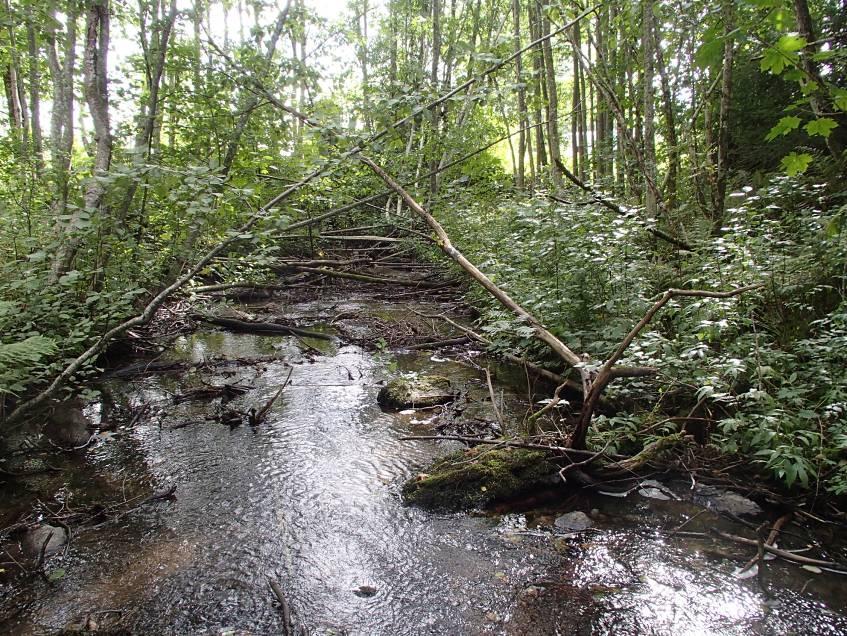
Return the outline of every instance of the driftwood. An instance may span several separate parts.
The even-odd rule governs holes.
[[[251,410],[249,414],[249,423],[254,426],[261,424],[265,419],[271,408],[289,383],[294,368],[290,368],[287,377],[276,393],[271,397],[259,411],[255,412]]]
[[[287,265],[304,272],[316,273],[331,277],[336,277],[366,282],[410,286],[421,288],[434,289],[438,289],[455,285],[454,281],[438,282],[434,282],[422,280],[394,278],[368,275],[322,268],[305,267],[296,265]]]
[[[811,558],[780,549],[761,541],[727,533],[716,529],[712,529],[713,533],[722,538],[742,544],[751,546],[760,547],[765,551],[773,554],[785,560],[804,565],[810,565],[825,568],[831,572],[839,574],[847,575],[847,565],[835,562]]]
[[[109,371],[104,375],[108,378],[125,378],[140,375],[161,373],[180,372],[186,371],[192,368],[223,368],[235,366],[250,365],[279,361],[279,357],[269,356],[260,357],[225,359],[212,359],[201,362],[176,361],[172,362],[156,361],[140,362]]]
[[[251,333],[274,333],[300,336],[324,340],[332,340],[332,336],[327,334],[269,322],[249,321],[227,318],[211,316],[204,314],[194,313],[189,316],[194,319],[209,323],[230,330]]]
[[[783,526],[789,522],[793,516],[793,512],[788,512],[777,519],[772,528],[767,538],[758,548],[757,555],[750,559],[738,572],[743,573],[758,563],[760,568],[761,575],[761,566],[764,561],[764,545],[773,546]]]
[[[392,237],[386,237],[370,235],[329,235],[323,234],[312,237],[316,240],[348,241],[369,242],[378,242],[399,243],[406,239]],[[307,237],[300,235],[286,235],[275,237],[279,239],[294,239],[301,240]]]
[[[437,349],[443,347],[464,344],[471,340],[469,336],[460,336],[460,337],[445,339],[442,340],[425,342],[412,345],[405,347],[405,349],[412,350],[420,350]]]
[[[268,284],[245,282],[239,283],[227,283],[208,285],[191,288],[187,291],[194,293],[202,293],[218,291],[224,291],[232,289],[240,289],[264,291],[272,291],[289,289],[290,285],[276,284]]]
[[[290,267],[294,268],[305,267],[316,267],[329,266],[342,267],[360,264],[369,263],[371,259],[363,258],[356,259],[339,260],[335,259],[317,259],[305,261],[296,261],[288,259],[282,259],[276,263],[276,267]]]
[[[281,588],[278,583],[269,577],[268,578],[269,585],[280,604],[283,615],[283,636],[292,636],[293,632],[293,627],[291,617],[290,606]]]

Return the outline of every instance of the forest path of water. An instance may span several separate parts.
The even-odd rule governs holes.
[[[847,633],[841,581],[772,563],[765,578],[771,595],[763,594],[754,580],[738,581],[731,574],[738,564],[706,542],[696,544],[659,533],[697,514],[687,531],[718,525],[738,532],[738,527],[688,501],[663,501],[632,495],[626,499],[597,496],[572,499],[570,505],[594,514],[596,528],[572,538],[553,531],[556,505],[533,513],[498,515],[436,515],[401,504],[399,485],[451,446],[400,440],[405,435],[428,432],[429,412],[385,413],[375,403],[382,382],[400,372],[437,372],[484,401],[484,375],[446,353],[370,351],[350,342],[350,334],[367,332],[367,319],[400,325],[412,309],[425,313],[446,309],[442,304],[385,301],[347,287],[315,300],[287,303],[284,314],[306,325],[327,325],[335,315],[353,317],[332,345],[286,337],[203,331],[176,340],[165,359],[195,361],[199,368],[181,375],[156,375],[104,383],[104,395],[128,412],[149,404],[152,416],[85,451],[84,459],[52,495],[72,506],[147,487],[177,486],[176,498],[148,505],[100,528],[79,531],[61,565],[66,575],[52,584],[37,580],[4,590],[0,631],[23,634],[54,633],[77,626],[141,634],[283,634],[282,614],[267,580],[277,581],[288,599],[295,625],[311,634],[722,634]],[[241,409],[264,404],[290,373],[291,382],[261,427],[232,427],[205,419],[221,407],[207,399],[175,403],[174,397],[196,387],[237,382],[253,388],[228,406]],[[495,388],[503,392],[508,416],[519,419],[526,386],[509,384],[504,370]],[[204,370],[201,363],[218,357],[264,360],[259,364]],[[94,404],[89,413],[96,418],[106,406]]]

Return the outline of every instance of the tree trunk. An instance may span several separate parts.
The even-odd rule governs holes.
[[[656,65],[661,80],[662,98],[662,110],[665,123],[665,130],[664,135],[668,149],[668,167],[662,190],[668,210],[676,209],[677,199],[677,186],[679,167],[679,142],[676,127],[672,93],[663,53],[659,44],[661,40],[661,34],[656,20],[654,19],[653,24],[655,43]]]
[[[84,210],[78,210],[73,214],[64,240],[54,257],[51,275],[51,283],[55,281],[68,270],[82,242],[81,232],[83,221],[83,212],[92,219],[103,216],[101,208],[106,190],[102,177],[108,173],[112,154],[112,137],[110,132],[107,69],[107,59],[109,43],[109,0],[90,0],[87,8],[86,23],[86,36],[84,52],[84,93],[94,127],[95,147],[93,173],[86,183],[83,196]]]
[[[642,78],[643,104],[643,149],[645,176],[645,215],[648,220],[654,220],[657,216],[657,201],[654,190],[650,183],[656,184],[657,178],[655,144],[655,126],[654,117],[655,89],[653,84],[654,76],[654,63],[655,57],[653,35],[653,0],[643,0],[642,30],[643,29],[642,41],[644,74]]]
[[[36,176],[40,177],[43,171],[43,138],[40,117],[40,94],[41,82],[39,50],[32,14],[32,6],[27,6],[27,38],[29,61],[30,107],[33,151],[35,172]]]
[[[544,73],[544,65],[542,48],[539,44],[534,47],[532,56],[533,74],[533,112],[535,127],[536,174],[539,179],[543,168],[548,164],[541,107],[545,102],[545,86],[542,80]],[[541,37],[539,11],[534,2],[528,2],[527,7],[531,41],[535,41]]]
[[[551,159],[551,166],[550,173],[553,186],[557,188],[563,187],[563,179],[557,163],[561,158],[560,151],[560,139],[558,123],[558,101],[557,86],[555,74],[555,66],[551,43],[549,37],[542,42],[545,71],[544,75],[547,91],[547,118],[548,146]],[[542,36],[548,36],[550,32],[550,20],[545,16],[541,18]]]
[[[571,114],[571,144],[572,168],[574,173],[581,176],[580,152],[579,148],[580,130],[579,130],[581,119],[579,112],[582,106],[581,84],[579,80],[581,67],[580,62],[580,50],[581,46],[579,25],[577,24],[572,28],[571,37],[573,64],[573,80]]]
[[[794,0],[795,14],[799,31],[806,41],[806,45],[801,53],[800,60],[801,67],[808,77],[816,83],[817,87],[809,96],[809,102],[815,117],[822,117],[833,110],[828,103],[823,91],[825,84],[818,67],[815,57],[818,52],[813,24],[808,5],[807,0]],[[835,161],[840,160],[843,147],[835,135],[831,134],[826,138],[827,147]]]
[[[525,170],[526,138],[529,133],[528,129],[528,119],[525,90],[523,80],[522,57],[519,53],[515,61],[515,72],[517,87],[517,98],[518,116],[520,132],[518,142],[517,164],[515,168],[515,186],[520,190],[525,189]],[[517,52],[521,49],[520,19],[521,15],[520,8],[520,0],[512,0],[514,47]]]
[[[432,52],[430,82],[433,92],[437,92],[439,88],[439,73],[441,41],[441,0],[432,0]],[[440,105],[430,111],[431,137],[433,152],[430,162],[430,172],[437,170],[438,162],[435,151],[439,145]],[[429,192],[430,200],[436,196],[438,189],[439,182],[437,174],[432,174],[430,178]]]
[[[730,0],[724,0],[722,4],[724,20],[724,34],[725,40],[722,73],[715,169],[715,186],[713,196],[713,206],[712,229],[713,233],[718,233],[723,225],[728,172],[728,128],[733,82],[734,40],[732,34],[735,28],[734,3]]]
[[[57,235],[63,234],[63,223],[60,219],[65,215],[68,197],[68,182],[72,148],[74,139],[74,102],[73,79],[76,66],[77,0],[71,0],[67,4],[66,31],[61,60],[56,39],[54,9],[48,14],[46,41],[47,60],[52,80],[52,97],[50,143],[51,169],[55,183],[55,193],[51,208],[53,216],[57,221]]]

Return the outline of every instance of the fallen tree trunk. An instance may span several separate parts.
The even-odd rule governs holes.
[[[202,293],[218,291],[223,291],[233,289],[243,289],[263,291],[272,291],[289,289],[290,285],[278,284],[267,284],[243,282],[245,283],[228,283],[207,285],[191,288],[188,291],[195,293]]]
[[[657,369],[650,367],[634,367],[616,366],[618,362],[634,339],[660,309],[673,298],[680,296],[714,298],[730,298],[761,287],[760,283],[724,292],[701,290],[668,289],[627,335],[608,359],[597,369],[590,369],[587,364],[591,360],[588,355],[579,356],[553,334],[534,316],[516,302],[504,291],[498,287],[457,249],[453,246],[449,237],[438,221],[425,209],[399,184],[369,157],[359,153],[358,158],[379,176],[393,190],[399,195],[409,208],[421,217],[436,235],[439,248],[462,268],[504,306],[533,328],[536,337],[546,344],[568,364],[578,369],[582,380],[583,403],[577,424],[568,441],[568,447],[585,449],[587,433],[601,394],[613,379],[623,377],[643,377],[657,374]],[[549,407],[553,406],[558,399],[559,390],[568,386],[566,381],[560,387]]]
[[[405,349],[412,350],[420,350],[435,349],[443,347],[464,344],[470,341],[470,337],[466,335],[458,337],[434,341],[419,343],[405,347]]]
[[[332,340],[332,336],[327,334],[279,324],[276,323],[247,321],[206,315],[206,314],[193,313],[189,316],[194,319],[225,328],[229,330],[251,333],[274,333],[300,336],[324,340]]]
[[[592,392],[594,378],[592,372],[585,365],[589,358],[578,355],[552,333],[533,315],[517,303],[504,291],[498,287],[457,249],[453,245],[448,235],[438,221],[389,175],[369,157],[359,153],[359,160],[369,167],[392,189],[401,197],[408,207],[422,218],[436,235],[439,248],[463,269],[505,307],[517,315],[519,319],[532,327],[537,337],[551,348],[563,361],[579,370],[581,376],[584,399],[580,423],[585,413],[590,422],[599,392],[593,397]],[[600,393],[611,378],[624,376],[631,377],[653,375],[658,371],[650,367],[617,367],[609,365],[606,382],[600,389]],[[569,446],[576,448],[585,448],[585,435],[573,436]],[[617,357],[612,363],[617,362]]]
[[[316,273],[328,276],[375,283],[390,284],[419,287],[417,288],[438,289],[455,285],[454,281],[442,282],[434,282],[422,280],[408,279],[403,279],[374,276],[343,271],[333,270],[325,268],[315,268],[292,265],[288,266],[304,272]]]
[[[378,242],[399,243],[406,239],[391,237],[386,237],[371,235],[330,235],[322,234],[312,237],[316,240],[348,241],[365,242]],[[277,237],[279,239],[295,239],[302,240],[305,236],[295,235],[285,235]]]

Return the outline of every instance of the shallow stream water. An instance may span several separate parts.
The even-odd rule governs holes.
[[[400,484],[453,445],[399,440],[404,435],[426,433],[428,413],[385,414],[375,403],[381,381],[403,371],[438,372],[458,384],[484,386],[478,371],[429,353],[368,352],[356,346],[309,340],[307,348],[293,338],[203,332],[178,340],[167,356],[199,363],[192,373],[107,381],[103,392],[125,410],[151,404],[150,416],[85,450],[73,474],[58,487],[35,483],[28,488],[69,506],[177,485],[175,499],[152,503],[98,528],[77,532],[60,564],[65,573],[61,580],[6,584],[0,597],[0,633],[49,634],[82,626],[140,634],[282,634],[282,614],[267,580],[277,581],[287,597],[295,625],[311,634],[847,634],[845,578],[769,561],[763,579],[738,580],[732,572],[756,551],[664,533],[691,518],[687,531],[719,526],[738,534],[744,529],[686,498],[663,500],[640,497],[569,496],[533,512],[438,515],[402,505]],[[292,371],[290,382],[263,425],[232,427],[205,418],[220,406],[208,401],[175,402],[173,397],[193,387],[237,381],[253,388],[227,406],[244,409],[264,404]],[[594,513],[595,528],[574,537],[557,533],[552,523],[557,513],[574,508]],[[265,363],[208,371],[199,364],[215,356],[238,358],[263,356]],[[507,404],[524,391],[519,385],[497,384]],[[89,413],[95,420],[107,406],[94,404]]]

